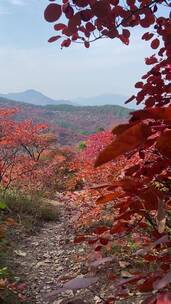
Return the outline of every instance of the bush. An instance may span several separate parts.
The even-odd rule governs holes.
[[[60,214],[59,209],[56,207],[49,205],[51,204],[46,205],[48,204],[43,204],[40,209],[41,215],[41,219],[45,221],[54,221],[59,220]]]
[[[86,143],[82,141],[79,143],[79,148],[80,150],[84,150],[86,147]]]
[[[40,196],[31,196],[33,197],[26,196],[20,193],[16,193],[13,191],[7,191],[4,196],[1,192],[0,195],[0,201],[2,200],[7,206],[6,210],[2,213],[4,213],[13,217],[14,217],[17,222],[18,223],[24,226],[27,232],[31,232],[36,229],[34,228],[40,226],[41,222],[46,221],[54,221],[59,220],[60,213],[58,207],[51,206],[50,203],[46,203]]]

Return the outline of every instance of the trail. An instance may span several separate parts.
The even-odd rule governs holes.
[[[51,201],[55,208],[60,209],[60,219],[55,222],[46,222],[38,233],[22,239],[19,245],[19,253],[13,256],[17,276],[23,278],[28,288],[26,294],[29,304],[105,304],[105,299],[113,295],[114,289],[114,282],[107,279],[107,275],[110,273],[114,273],[117,269],[117,264],[115,260],[105,268],[97,269],[95,274],[91,271],[87,265],[87,259],[88,249],[87,245],[83,243],[76,245],[73,242],[76,232],[73,223],[73,219],[78,211],[76,206],[67,201],[61,202],[55,201]],[[77,277],[91,276],[98,275],[98,282],[87,288],[78,290],[76,293],[70,290],[57,294],[56,298],[51,299],[50,294],[66,282]],[[141,301],[129,300],[122,300],[115,301],[119,304],[141,303]]]
[[[79,290],[75,296],[71,290],[69,290],[58,295],[56,301],[50,301],[46,299],[46,296],[53,291],[63,283],[78,276],[84,276],[87,271],[84,262],[80,262],[80,257],[85,256],[86,248],[83,244],[76,246],[73,243],[75,231],[71,224],[71,219],[74,212],[74,209],[63,204],[53,202],[55,208],[60,208],[60,221],[45,223],[39,233],[28,237],[21,241],[19,245],[20,254],[14,256],[14,260],[17,271],[17,276],[23,276],[28,287],[27,295],[29,299],[30,303],[39,304],[53,303],[54,304],[67,303],[73,299],[74,303],[79,303],[80,299],[84,304],[83,300],[86,299],[86,303],[101,303],[100,298],[88,290]]]

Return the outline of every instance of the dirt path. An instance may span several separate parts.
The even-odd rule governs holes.
[[[59,221],[46,223],[38,234],[25,238],[20,244],[19,249],[14,256],[14,260],[17,270],[17,275],[25,278],[25,281],[28,286],[28,294],[31,303],[38,304],[52,303],[57,304],[62,303],[73,298],[76,299],[71,289],[58,295],[56,300],[52,301],[46,300],[46,295],[57,288],[62,283],[78,276],[84,276],[86,269],[83,262],[80,262],[80,257],[85,255],[85,250],[84,245],[76,246],[72,243],[74,236],[74,229],[71,225],[72,210],[64,205],[60,205],[61,213]],[[82,290],[77,293],[76,298],[86,299],[86,303],[101,303],[100,299],[93,293],[86,290]],[[59,204],[57,204],[57,208],[59,208]]]
[[[74,278],[95,275],[90,273],[86,263],[86,256],[87,246],[83,244],[77,245],[77,246],[72,243],[75,236],[75,230],[72,223],[72,218],[76,212],[75,207],[68,206],[66,203],[63,204],[55,202],[51,202],[54,204],[54,208],[61,208],[60,221],[45,223],[39,233],[23,239],[19,245],[18,251],[14,256],[14,260],[17,276],[23,277],[28,287],[27,295],[29,299],[29,303],[36,304],[103,304],[105,303],[104,298],[112,296],[114,289],[113,281],[109,285],[109,281],[106,278],[106,268],[101,270],[97,273],[98,281],[94,284],[86,289],[80,289],[74,294],[72,290],[68,290],[58,294],[55,298],[51,299],[48,295],[60,287],[66,282]],[[114,260],[111,265],[108,265],[107,269],[109,273],[115,273],[117,266]],[[120,300],[115,303],[121,304],[140,303],[142,301],[132,301]]]

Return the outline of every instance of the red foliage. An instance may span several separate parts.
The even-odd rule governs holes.
[[[157,292],[143,301],[143,303],[160,304],[171,303],[170,294],[171,290],[170,260],[170,221],[169,204],[171,192],[171,113],[170,109],[171,101],[171,38],[170,1],[160,0],[140,0],[124,1],[103,0],[97,1],[87,0],[83,1],[72,0],[61,3],[62,16],[66,16],[64,29],[60,30],[61,40],[67,38],[68,43],[60,44],[67,47],[73,42],[83,42],[86,47],[90,47],[90,42],[103,38],[120,39],[124,44],[128,45],[131,32],[127,29],[137,26],[150,29],[141,38],[150,42],[151,48],[157,52],[145,60],[145,64],[153,66],[135,86],[139,90],[136,96],[132,96],[127,102],[136,99],[137,104],[144,103],[144,109],[133,113],[128,125],[119,126],[113,131],[116,137],[99,155],[95,163],[97,167],[110,161],[114,161],[121,156],[128,160],[134,159],[132,168],[125,167],[123,176],[118,178],[118,182],[113,180],[106,193],[102,184],[102,196],[97,202],[105,203],[115,197],[115,223],[109,232],[113,235],[120,237],[139,228],[142,223],[150,223],[151,227],[150,235],[151,239],[148,245],[134,255],[144,255],[148,253],[155,255],[158,268],[155,272],[145,272],[146,276],[142,281],[137,278],[131,282],[136,290],[143,292]],[[105,246],[100,241],[106,232],[104,225],[95,246],[95,251],[100,250]],[[168,15],[160,16],[159,8],[163,5],[168,9]],[[47,9],[45,18],[49,21],[53,14],[49,5]],[[165,255],[169,257],[163,268],[162,259]],[[114,298],[122,293],[119,289],[115,293]],[[59,17],[57,13],[53,21],[57,21]],[[135,158],[138,154],[138,160],[135,164]],[[143,233],[146,234],[146,226]],[[130,283],[126,280],[125,285]],[[73,13],[68,14],[68,10]],[[128,296],[128,293],[123,296]]]
[[[13,120],[10,116],[17,112],[17,109],[0,109],[0,127],[1,131],[0,138],[0,181],[3,187],[7,188],[11,185],[23,188],[25,184],[28,191],[29,189],[29,184],[33,183],[38,190],[38,179],[40,183],[40,175],[41,177],[46,166],[46,179],[50,169],[46,162],[43,163],[41,159],[44,153],[51,148],[53,143],[57,140],[53,135],[49,133],[47,125],[41,124],[33,124],[32,121],[24,121],[18,122]]]

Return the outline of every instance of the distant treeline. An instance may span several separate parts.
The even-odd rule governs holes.
[[[105,113],[109,112],[113,114],[119,118],[127,118],[132,110],[121,106],[115,105],[94,106],[81,106],[63,105],[48,105],[43,107],[53,111],[73,112],[77,111],[78,112],[88,112]]]

